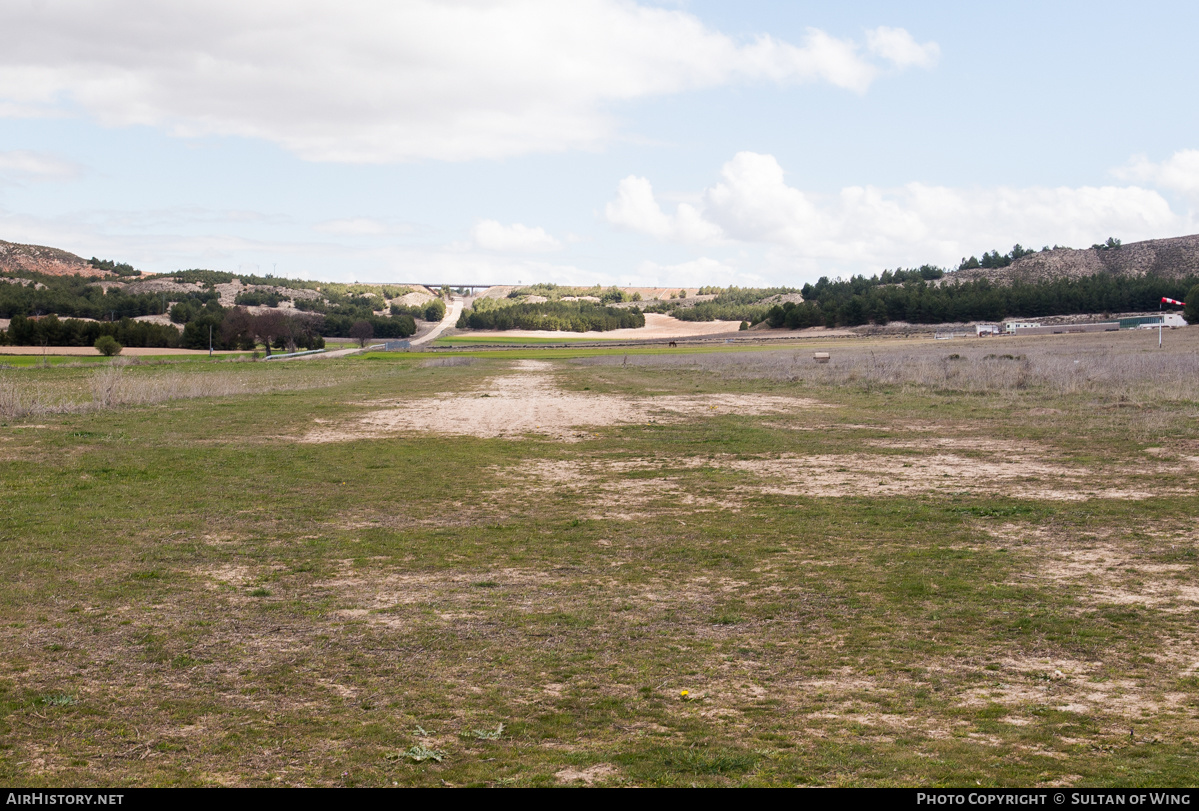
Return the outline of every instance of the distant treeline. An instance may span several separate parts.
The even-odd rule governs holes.
[[[14,319],[8,331],[0,331],[0,342],[11,344],[73,346],[92,345],[100,335],[111,335],[124,346],[208,348],[210,327],[215,349],[236,349],[250,342],[236,314],[233,329],[224,324],[231,313],[248,313],[243,306],[222,307],[213,285],[230,282],[235,275],[216,271],[190,270],[171,275],[180,282],[198,282],[208,289],[179,292],[127,294],[115,288],[106,292],[89,277],[22,274],[27,283],[18,280],[0,281],[0,317]],[[405,338],[416,332],[414,317],[440,321],[446,310],[440,298],[422,307],[393,306],[390,315],[376,315],[387,306],[381,293],[395,297],[412,291],[407,287],[378,288],[359,285],[323,285],[320,292],[329,299],[295,299],[296,313],[280,310],[268,337],[280,348],[295,345],[313,348],[317,337],[349,337],[354,324],[367,323],[374,338]],[[237,305],[276,307],[290,296],[284,290],[245,290],[236,297]],[[184,329],[182,335],[173,327],[134,321],[137,316],[165,314]],[[278,278],[237,276],[252,283],[276,284]],[[293,289],[316,289],[316,284],[286,282]],[[108,270],[109,260],[95,260]]]
[[[711,288],[700,288],[700,295],[715,293],[717,298],[692,305],[683,305],[682,301],[656,301],[645,308],[646,312],[668,313],[677,319],[687,321],[711,321],[715,320],[744,321],[754,324],[764,321],[771,306],[759,303],[764,299],[779,295],[792,294],[799,292],[794,288],[785,287],[765,288],[741,288],[733,286],[725,289]]]
[[[352,332],[357,324],[368,324],[371,337],[384,339],[409,337],[416,332],[416,324],[410,316],[377,316],[372,313],[336,314],[329,315],[272,309],[255,314],[243,307],[223,308],[209,304],[201,311],[193,313],[185,325],[179,344],[183,348],[203,349],[208,347],[209,327],[214,335],[214,347],[220,349],[253,349],[256,343],[283,348],[314,349],[324,347],[324,337],[353,337]]]
[[[630,293],[613,286],[605,288],[598,285],[588,288],[581,287],[563,286],[551,283],[539,283],[533,285],[518,287],[509,292],[507,298],[512,299],[519,299],[534,295],[542,296],[550,301],[557,301],[564,297],[576,297],[591,296],[599,299],[602,304],[609,304],[617,302],[633,302],[642,300],[640,293]],[[492,299],[483,299],[483,301],[497,301]]]
[[[813,326],[857,326],[869,323],[884,324],[894,320],[922,324],[974,321],[997,321],[1007,318],[1033,318],[1045,316],[1145,311],[1157,309],[1162,296],[1181,299],[1198,280],[1151,277],[1127,277],[1100,274],[1076,279],[1061,279],[1036,283],[1017,282],[1000,286],[988,280],[934,285],[921,280],[898,285],[881,283],[879,277],[831,281],[825,278],[803,288],[804,302],[771,307],[766,318],[771,326],[795,328]]]
[[[440,298],[432,300],[423,306],[412,305],[407,307],[394,301],[390,306],[391,315],[407,315],[430,322],[439,322],[445,317],[446,309],[444,301]]]
[[[7,331],[0,331],[0,345],[39,346],[93,346],[98,338],[105,335],[112,336],[123,346],[140,347],[175,347],[180,345],[180,333],[175,327],[123,318],[115,322],[84,321],[77,319],[60,320],[54,315],[34,319],[19,314],[13,317]]]
[[[0,283],[0,317],[11,318],[17,315],[33,316],[55,314],[62,318],[91,318],[99,320],[112,320],[165,313],[164,305],[183,299],[200,304],[219,298],[215,291],[197,291],[184,294],[171,293],[164,296],[159,293],[126,294],[114,288],[106,292],[91,279],[79,276],[54,276],[30,274],[30,284],[23,284],[19,282]]]
[[[583,332],[594,331],[606,331],[624,328],[637,328],[645,325],[644,314],[636,308],[626,309],[607,307],[591,302],[571,302],[549,301],[540,303],[524,303],[464,311],[458,320],[457,327],[466,329],[508,330],[512,329]],[[476,304],[491,301],[487,299],[480,299]]]

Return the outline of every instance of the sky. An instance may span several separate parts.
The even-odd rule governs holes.
[[[174,0],[6,0],[0,6],[0,240],[53,246],[158,272],[197,267],[331,281],[504,284],[801,286],[813,280],[930,263],[947,267],[985,250],[1178,236],[1199,231],[1199,110],[1193,95],[1199,72],[1199,5],[1191,3],[1025,2],[634,2],[630,0],[338,0]]]

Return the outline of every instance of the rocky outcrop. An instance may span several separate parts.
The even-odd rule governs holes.
[[[1199,275],[1199,234],[1131,243],[1112,249],[1080,249],[1059,248],[1024,256],[1005,268],[959,270],[947,275],[946,281],[970,281],[985,278],[999,284],[1008,284],[1015,281],[1032,282],[1050,281],[1063,278],[1079,278],[1104,273],[1127,277],[1156,276],[1167,278],[1184,278]]]
[[[59,249],[43,246],[20,244],[0,241],[0,272],[10,273],[33,272],[51,275],[72,275],[76,274],[95,277],[106,277],[112,275],[107,272],[93,267],[85,260],[78,256]]]

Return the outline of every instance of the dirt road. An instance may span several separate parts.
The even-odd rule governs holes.
[[[463,308],[463,301],[455,298],[445,316],[432,330],[420,337],[411,340],[410,345],[415,346],[423,344],[435,339],[447,328],[455,324]],[[370,347],[352,347],[344,349],[339,349],[311,355],[302,355],[295,358],[288,358],[284,360],[303,360],[325,358],[339,358],[368,351]],[[376,341],[371,345],[378,345]]]
[[[432,330],[426,334],[418,338],[414,339],[410,342],[412,346],[422,345],[436,339],[446,329],[455,325],[459,318],[463,308],[463,300],[459,298],[453,298],[450,307],[442,321]]]

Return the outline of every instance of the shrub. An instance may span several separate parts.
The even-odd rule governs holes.
[[[96,350],[106,357],[111,357],[119,354],[123,348],[111,335],[103,335],[95,341],[94,346]]]
[[[285,295],[281,295],[277,292],[273,291],[265,291],[253,290],[238,293],[235,299],[235,304],[241,306],[258,306],[277,307],[281,301],[289,298]]]
[[[1194,324],[1199,323],[1199,284],[1191,287],[1186,295],[1185,304],[1183,315],[1188,324]]]
[[[441,299],[434,299],[424,308],[423,319],[430,322],[439,322],[445,317],[446,311],[445,302]]]

